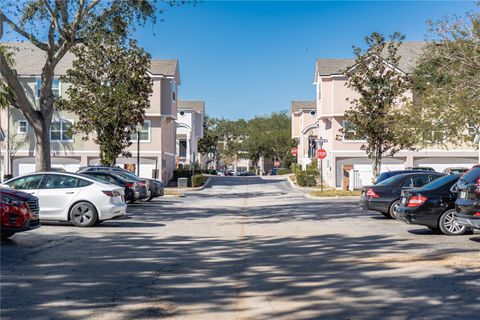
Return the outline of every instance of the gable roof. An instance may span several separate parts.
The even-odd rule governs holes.
[[[412,72],[416,64],[421,53],[426,46],[426,42],[404,42],[399,46],[398,51],[398,55],[400,56],[400,60],[397,67],[402,71],[408,74]],[[355,59],[337,59],[321,58],[316,60],[316,75],[324,76],[331,75],[341,75],[345,69],[352,67],[355,63]]]
[[[205,102],[203,101],[188,101],[180,100],[177,107],[178,110],[194,110],[200,113],[204,113],[205,111]]]
[[[14,52],[15,68],[18,75],[29,76],[35,76],[40,75],[46,60],[46,52],[28,42],[2,42],[1,44],[7,47],[9,51]],[[160,59],[152,59],[149,72],[154,75],[158,75],[174,77],[178,75],[178,61],[179,60],[173,59],[164,60]],[[67,74],[67,70],[71,68],[74,60],[75,60],[75,55],[71,52],[67,52],[55,68],[55,75],[62,76]],[[178,82],[180,85],[179,76],[178,76]]]
[[[292,101],[291,104],[291,112],[293,113],[297,112],[301,110],[309,110],[316,109],[316,102],[314,101]]]

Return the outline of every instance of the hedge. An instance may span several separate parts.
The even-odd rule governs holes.
[[[297,174],[296,178],[297,180],[297,184],[304,187],[309,187],[316,186],[316,178],[314,175],[304,174]]]
[[[203,180],[203,176],[200,174],[193,176],[191,182],[192,180],[192,187],[200,187],[202,184]]]
[[[281,175],[290,174],[290,170],[285,168],[281,168],[283,169],[279,169],[276,171],[276,175]]]

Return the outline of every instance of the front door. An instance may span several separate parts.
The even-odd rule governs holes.
[[[350,170],[354,169],[353,168],[353,165],[343,165],[343,173],[342,186],[343,190],[348,190],[350,181]]]

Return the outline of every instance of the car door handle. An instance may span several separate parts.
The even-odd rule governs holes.
[[[66,194],[74,194],[74,192],[66,192]]]

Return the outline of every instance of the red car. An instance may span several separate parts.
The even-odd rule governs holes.
[[[0,188],[0,207],[1,229],[1,238],[6,239],[18,232],[26,231],[40,227],[39,210],[38,198],[35,197],[24,192],[6,188]]]

